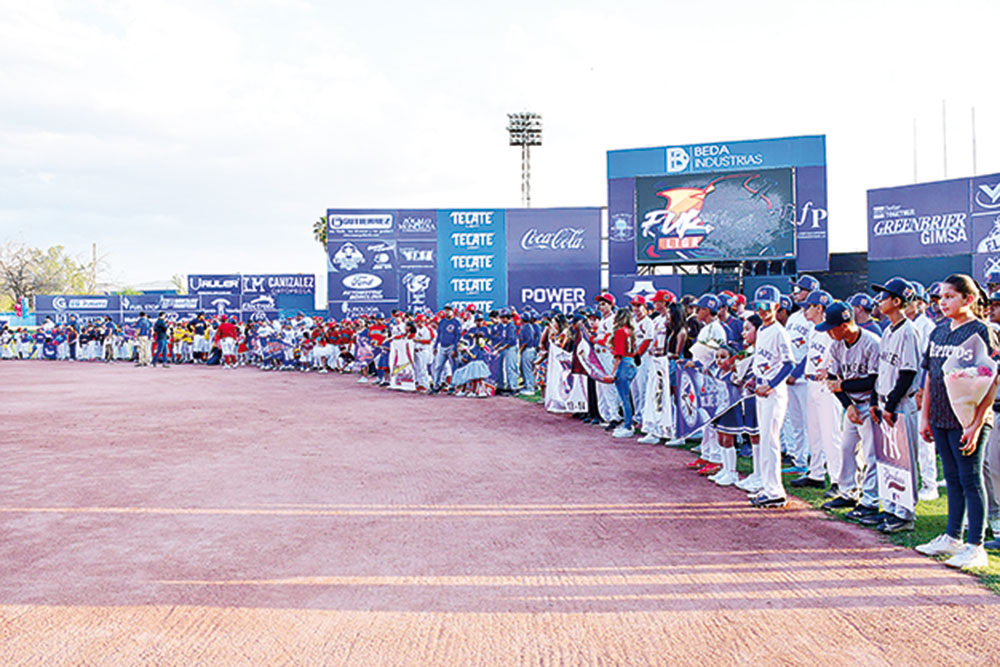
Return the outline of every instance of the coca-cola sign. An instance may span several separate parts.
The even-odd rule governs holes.
[[[536,250],[564,251],[585,250],[585,230],[580,228],[564,227],[554,231],[541,231],[533,226],[524,232],[520,241],[520,247],[525,251]]]

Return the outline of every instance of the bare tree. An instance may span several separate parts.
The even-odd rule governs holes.
[[[38,294],[55,293],[86,293],[88,286],[88,277],[96,273],[68,256],[63,246],[53,246],[45,250],[30,247],[18,242],[8,242],[0,245],[0,291],[17,301],[24,297],[31,298]]]

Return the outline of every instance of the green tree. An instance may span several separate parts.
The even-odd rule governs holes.
[[[75,294],[92,292],[97,286],[93,285],[96,267],[82,264],[66,254],[64,246],[58,245],[47,249],[33,248],[20,243],[9,242],[0,246],[0,291],[14,301],[27,297],[31,298],[38,294],[68,293]]]
[[[326,216],[321,216],[313,225],[313,232],[314,238],[325,250],[327,243],[327,232],[328,228]]]

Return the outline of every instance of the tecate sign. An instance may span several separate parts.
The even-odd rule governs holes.
[[[482,212],[454,212],[450,214],[450,219],[454,225],[470,228],[475,228],[483,226],[488,226],[493,224],[493,212],[487,211]]]
[[[528,229],[522,236],[520,243],[521,248],[527,251],[534,250],[549,250],[553,251],[570,250],[585,250],[584,229],[565,227],[556,231],[542,232],[534,228]]]
[[[345,288],[358,290],[363,289],[374,289],[378,287],[383,283],[382,278],[373,274],[363,273],[359,273],[345,277],[342,281]]]
[[[365,214],[363,215],[329,215],[328,222],[330,231],[387,231],[392,229],[392,224],[393,216],[390,214]]]

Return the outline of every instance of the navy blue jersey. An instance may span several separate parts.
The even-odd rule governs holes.
[[[953,330],[951,328],[951,320],[946,320],[931,332],[929,345],[924,354],[922,366],[927,372],[927,382],[929,393],[929,422],[932,427],[950,429],[958,429],[962,428],[951,406],[943,380],[942,366],[949,357],[958,351],[961,343],[973,336],[977,335],[981,337],[990,355],[996,355],[998,350],[997,335],[992,328],[980,320],[972,320]],[[987,410],[985,423],[992,425],[993,421],[992,411]]]

